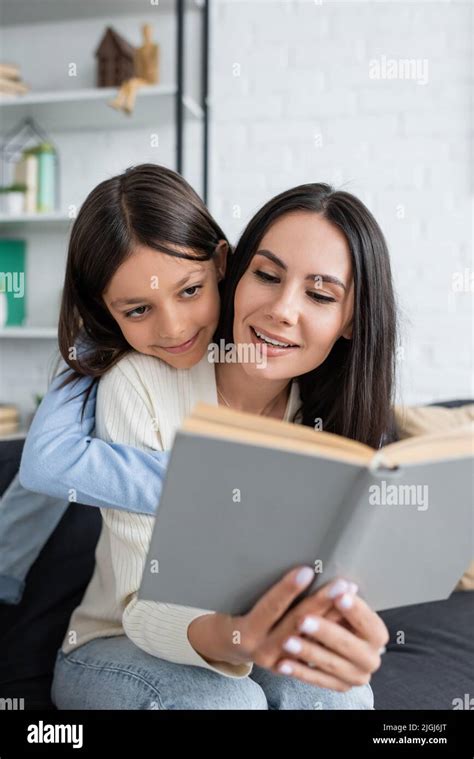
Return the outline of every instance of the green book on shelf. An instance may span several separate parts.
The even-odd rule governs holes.
[[[25,271],[26,253],[26,244],[25,240],[0,239],[0,327],[17,326],[22,326],[25,320],[26,308],[26,275]]]

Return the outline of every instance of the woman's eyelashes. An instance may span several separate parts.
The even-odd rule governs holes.
[[[336,299],[328,296],[321,295],[320,293],[313,291],[307,291],[307,293],[310,297],[313,300],[319,302],[331,303],[336,302]]]
[[[280,278],[258,269],[253,271],[254,275],[261,281],[269,284],[280,283]],[[311,300],[322,303],[331,303],[336,302],[336,298],[328,296],[322,295],[321,293],[313,291],[306,291]]]
[[[146,315],[149,311],[151,307],[147,305],[142,305],[124,313],[124,317],[131,319],[137,319],[141,317]],[[178,295],[184,299],[184,300],[188,300],[197,296],[199,292],[203,287],[203,284],[195,284],[197,285],[190,286],[181,291]]]
[[[261,270],[257,270],[259,269],[253,271],[257,278],[265,282],[268,282],[275,283],[280,281],[280,279]]]

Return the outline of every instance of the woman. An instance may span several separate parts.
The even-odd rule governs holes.
[[[155,318],[156,302],[140,293],[137,309],[113,313],[115,302],[131,297],[130,278],[139,269],[137,282],[145,282],[154,265],[149,250],[136,250],[115,272],[104,291],[103,300],[130,345],[143,352],[126,355],[100,381],[97,420],[99,435],[148,448],[168,447],[181,420],[197,399],[214,400],[252,412],[295,419],[296,415],[307,425],[321,417],[325,428],[378,446],[389,416],[395,315],[388,257],[383,237],[373,218],[359,201],[346,193],[333,193],[327,185],[307,185],[283,194],[266,205],[248,227],[232,258],[219,333],[228,336],[233,327],[233,340],[267,345],[267,366],[223,364],[213,368],[205,358],[186,372],[156,362],[154,351],[177,352],[183,359],[195,347],[201,327],[195,322],[174,333],[176,304],[169,299],[159,341],[150,343],[150,324]],[[270,590],[244,619],[225,618],[212,612],[139,602],[136,596],[152,526],[152,519],[110,509],[103,511],[105,526],[97,552],[97,568],[81,607],[74,613],[63,651],[59,653],[53,693],[60,707],[77,708],[74,693],[101,694],[118,660],[131,677],[146,672],[145,685],[152,692],[160,682],[168,704],[196,703],[197,694],[208,693],[211,701],[241,706],[251,700],[254,708],[286,708],[298,680],[323,689],[347,690],[347,683],[362,685],[381,661],[377,652],[388,636],[382,622],[356,596],[331,589],[340,599],[336,605],[355,634],[327,618],[314,619],[309,612],[326,613],[327,589],[284,612],[302,589],[292,573]],[[300,689],[295,700],[305,708],[315,697],[315,687]],[[164,301],[173,272],[164,268]],[[238,628],[241,642],[236,646],[228,634]],[[247,684],[230,688],[230,680]],[[236,302],[227,300],[233,288]],[[282,659],[283,650],[294,655]],[[135,323],[129,329],[126,317]],[[170,398],[174,412],[168,412]],[[370,420],[363,414],[370,408]],[[161,708],[188,708],[165,705]]]

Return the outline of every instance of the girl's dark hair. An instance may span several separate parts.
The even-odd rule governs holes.
[[[134,246],[141,244],[172,256],[194,260],[210,260],[213,256],[217,243],[227,239],[200,198],[186,181],[172,170],[153,164],[143,164],[127,169],[124,173],[102,182],[89,194],[81,208],[71,233],[59,321],[59,347],[62,357],[73,372],[68,371],[63,385],[85,375],[98,379],[122,358],[130,348],[116,322],[110,314],[103,300],[102,295],[115,271],[133,251]]]
[[[348,243],[352,260],[354,284],[354,307],[352,340],[339,338],[323,364],[298,378],[302,404],[301,409],[303,425],[314,427],[316,419],[321,419],[323,429],[364,443],[376,448],[381,444],[383,435],[390,430],[392,398],[395,369],[396,311],[388,249],[383,234],[375,219],[363,203],[350,193],[335,190],[326,183],[304,184],[280,194],[268,202],[253,218],[244,231],[233,253],[229,258],[222,296],[221,317],[216,337],[233,343],[234,295],[239,281],[247,269],[264,235],[274,222],[285,214],[296,211],[314,212],[321,215],[343,232]]]

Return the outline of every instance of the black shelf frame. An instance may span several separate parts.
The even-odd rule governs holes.
[[[202,0],[201,64],[201,88],[200,103],[203,114],[202,133],[202,197],[205,203],[208,203],[209,187],[209,107],[208,103],[209,89],[209,57],[210,35],[210,0]],[[176,77],[177,87],[175,105],[176,127],[176,171],[183,175],[184,165],[184,131],[185,127],[184,104],[183,100],[185,91],[185,0],[175,0],[176,23]]]

